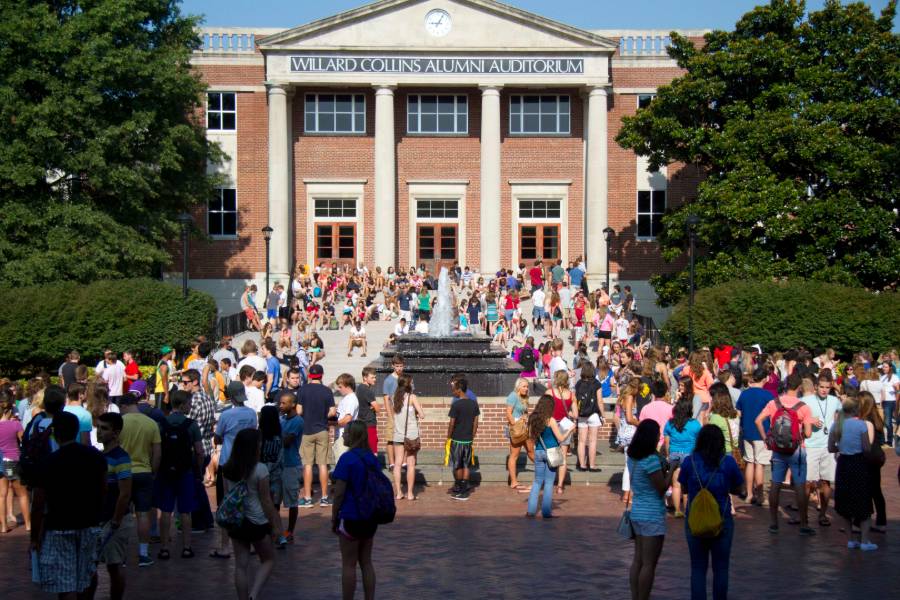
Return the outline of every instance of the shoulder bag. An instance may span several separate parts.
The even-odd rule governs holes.
[[[617,532],[623,539],[635,539],[635,534],[630,514],[631,512],[628,504],[625,508],[617,526]],[[630,469],[628,469],[629,475],[630,480]],[[626,456],[626,462],[628,459]]]
[[[726,423],[728,430],[729,436],[729,440],[731,444],[732,448],[732,456],[736,462],[741,472],[743,473],[745,466],[745,462],[742,453],[735,443],[731,430],[730,424],[726,418]]]
[[[407,393],[406,400],[407,404],[406,419],[404,431],[404,439],[403,443],[404,449],[407,454],[415,454],[420,450],[421,446],[420,438],[411,439],[406,437],[408,432],[409,415],[411,407],[411,400],[409,395]]]
[[[542,434],[540,434],[538,439],[546,454],[548,465],[552,468],[557,468],[563,464],[564,460],[563,454],[561,449],[559,446],[551,448],[547,448],[542,438]]]

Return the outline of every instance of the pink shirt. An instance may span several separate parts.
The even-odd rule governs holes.
[[[14,461],[18,461],[20,455],[18,441],[18,433],[23,430],[22,423],[18,420],[0,420],[0,449],[3,459]]]
[[[672,418],[673,410],[673,406],[665,400],[653,400],[642,409],[639,416],[639,420],[642,421],[650,419],[655,421],[659,424],[660,436],[659,442],[662,443],[664,438],[663,431],[667,422]]]
[[[816,420],[813,416],[810,407],[804,403],[797,411],[798,417],[802,424],[808,424],[812,425]],[[792,408],[797,404],[801,402],[800,398],[796,396],[787,395],[783,395],[778,398],[784,408]],[[775,414],[778,409],[774,400],[772,400],[764,407],[760,414],[763,416],[763,421],[767,418],[771,419]],[[805,437],[802,436],[802,427],[801,429],[801,447],[805,447]]]

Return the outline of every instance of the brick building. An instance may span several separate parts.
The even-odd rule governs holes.
[[[485,274],[538,259],[570,261],[584,255],[592,285],[606,278],[607,245],[602,232],[608,226],[614,230],[608,249],[611,279],[633,285],[643,312],[654,314],[648,277],[665,269],[656,240],[663,211],[691,196],[697,181],[695,170],[678,164],[650,174],[645,161],[614,143],[622,118],[651,100],[656,89],[680,73],[666,53],[668,33],[649,31],[585,31],[489,0],[384,0],[325,19],[286,30],[203,29],[203,44],[191,61],[209,88],[205,111],[209,138],[219,142],[230,159],[219,167],[227,184],[195,217],[210,239],[194,243],[190,258],[190,284],[213,294],[224,311],[233,311],[245,282],[265,280],[264,226],[271,225],[270,279],[286,281],[295,265],[340,262],[402,267],[423,263],[432,268],[457,261]],[[682,32],[699,39],[703,32]]]

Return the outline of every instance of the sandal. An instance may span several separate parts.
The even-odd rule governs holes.
[[[768,528],[769,533],[772,534],[777,534],[779,531],[779,526],[777,525],[770,525]]]
[[[186,559],[193,558],[195,555],[193,551],[190,547],[187,547],[182,550],[181,557],[182,559]]]
[[[831,526],[831,522],[829,518],[828,517],[823,515],[824,516],[820,516],[818,520],[818,524],[823,527],[827,527]]]
[[[158,552],[157,557],[160,560],[169,560],[170,558],[170,554],[169,550],[163,549],[162,549]]]
[[[209,553],[208,556],[215,559],[230,559],[232,554],[228,553],[221,553],[216,549]]]
[[[800,535],[809,536],[814,536],[818,533],[813,529],[807,526],[808,527],[800,527],[799,530]]]
[[[787,524],[792,525],[798,525],[802,522],[800,520],[792,517],[787,522]]]

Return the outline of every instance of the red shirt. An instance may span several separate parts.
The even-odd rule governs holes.
[[[133,381],[127,376],[132,376],[137,375],[138,379],[140,378],[140,373],[139,366],[136,361],[132,361],[125,365],[125,373],[126,377],[123,383],[123,394],[128,392]]]
[[[725,345],[715,349],[713,353],[715,358],[718,363],[718,366],[720,370],[730,363],[733,347],[729,345]]]
[[[553,418],[558,422],[567,417],[572,405],[572,395],[568,400],[564,400],[560,397],[556,395],[555,391],[551,391],[551,394],[554,400]]]
[[[518,308],[519,304],[519,299],[514,297],[510,295],[506,297],[505,306],[505,310],[514,310]]]
[[[531,285],[535,287],[539,287],[543,285],[543,270],[539,267],[535,266],[529,270],[529,274]]]

